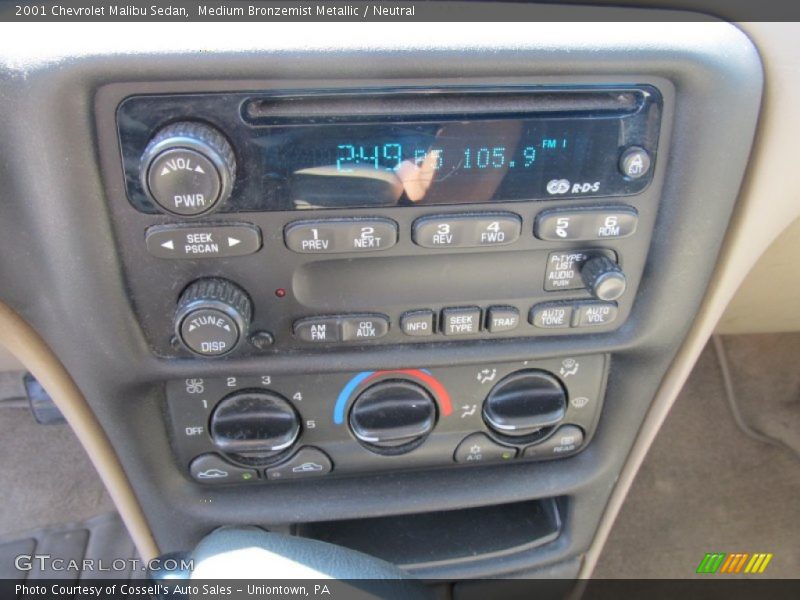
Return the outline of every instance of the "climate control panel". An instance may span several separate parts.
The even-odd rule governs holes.
[[[167,383],[167,401],[173,443],[179,465],[188,476],[200,484],[250,483],[407,469],[497,463],[528,459],[545,460],[572,456],[588,445],[600,414],[608,356],[590,355],[487,365],[378,370],[353,373],[286,375],[263,374],[250,377],[192,378]]]

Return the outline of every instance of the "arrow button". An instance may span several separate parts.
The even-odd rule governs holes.
[[[193,259],[224,258],[248,255],[258,251],[262,243],[260,229],[247,223],[220,226],[174,225],[160,225],[149,228],[145,235],[146,246],[149,253],[159,258],[180,259]]]

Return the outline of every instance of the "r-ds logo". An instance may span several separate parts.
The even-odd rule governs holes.
[[[552,195],[558,195],[565,194],[569,192],[572,194],[582,194],[598,192],[600,187],[600,182],[588,183],[577,183],[571,184],[569,180],[563,179],[554,179],[549,181],[546,187],[548,193]]]

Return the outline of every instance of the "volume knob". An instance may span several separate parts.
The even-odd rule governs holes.
[[[149,142],[141,158],[140,174],[142,186],[150,198],[164,211],[181,216],[195,216],[207,213],[220,207],[231,194],[236,172],[236,162],[232,147],[220,132],[205,124],[193,122],[176,122],[162,129]]]
[[[627,286],[626,276],[617,264],[606,256],[597,256],[586,261],[581,270],[581,276],[588,290],[599,300],[608,301],[616,300],[622,296]]]
[[[180,296],[175,317],[175,333],[186,348],[196,354],[209,357],[227,354],[235,348],[241,339],[246,337],[252,315],[252,304],[246,293],[238,286],[227,280],[218,278],[200,279],[189,285]]]

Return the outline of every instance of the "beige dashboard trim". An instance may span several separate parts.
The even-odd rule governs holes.
[[[707,342],[739,287],[754,265],[786,228],[800,216],[800,173],[796,166],[796,140],[800,138],[800,120],[796,116],[796,108],[800,103],[800,39],[796,23],[763,23],[738,23],[754,43],[761,54],[765,76],[765,88],[758,131],[745,181],[713,276],[700,310],[688,335],[661,384],[611,496],[592,543],[583,561],[579,575],[582,580],[590,578],[616,519],[639,469],[653,441]]]
[[[80,441],[101,478],[131,536],[142,559],[148,561],[158,556],[158,549],[139,503],[110,442],[77,386],[60,361],[33,328],[8,306],[0,301],[0,346],[4,346],[39,382],[53,399]]]

